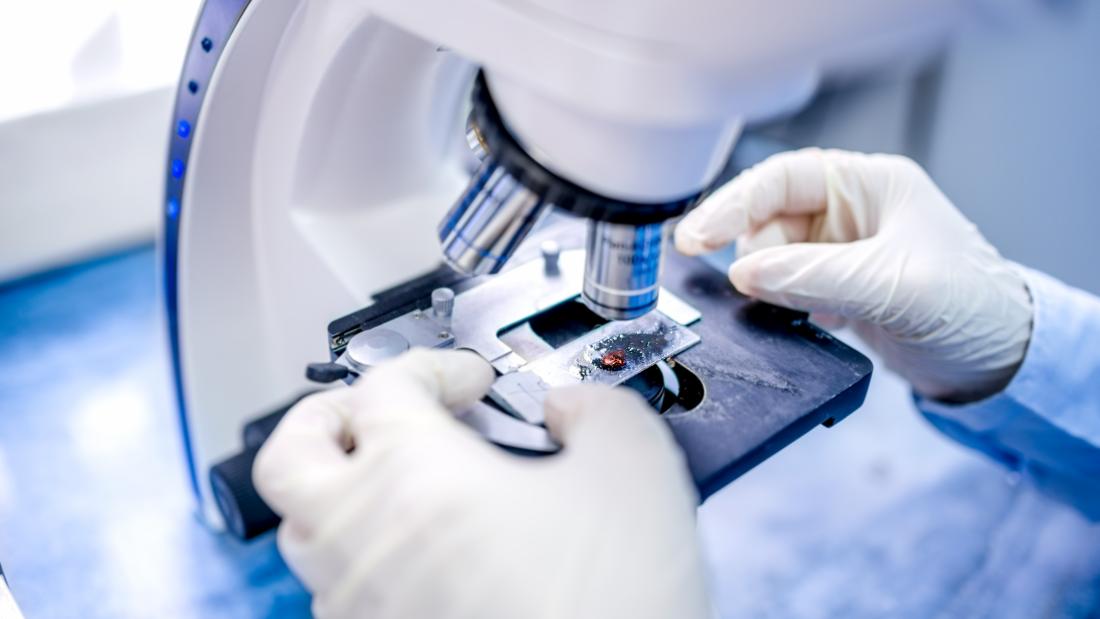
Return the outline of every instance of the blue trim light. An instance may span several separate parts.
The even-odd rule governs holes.
[[[189,54],[184,64],[171,127],[168,158],[169,164],[166,168],[166,201],[161,205],[164,210],[164,298],[172,368],[174,392],[189,480],[193,492],[201,506],[200,475],[205,478],[206,471],[199,471],[194,458],[190,426],[187,420],[187,406],[183,378],[179,327],[178,286],[177,276],[179,241],[179,212],[182,204],[183,178],[189,157],[191,144],[190,137],[201,113],[205,92],[199,82],[209,83],[225,46],[215,50],[215,39],[225,42],[229,40],[250,0],[203,0],[194,33],[204,32],[209,36],[193,35],[189,48],[195,53]]]

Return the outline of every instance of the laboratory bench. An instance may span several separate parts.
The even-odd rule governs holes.
[[[288,618],[309,616],[309,597],[281,560],[271,534],[247,544],[206,529],[195,514],[171,395],[153,248],[143,248],[0,286],[0,564],[26,617],[137,618]],[[864,408],[831,429],[818,429],[710,499],[701,509],[699,521],[715,603],[723,617],[805,619],[881,617],[908,618],[1100,618],[1100,525],[1089,523],[1069,508],[1046,499],[1008,473],[936,433],[914,412],[906,386],[879,366]]]

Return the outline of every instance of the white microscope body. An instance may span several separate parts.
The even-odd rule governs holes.
[[[480,67],[505,125],[532,158],[565,180],[612,199],[643,203],[681,199],[701,192],[721,169],[745,123],[799,108],[828,72],[878,65],[938,42],[958,11],[957,0],[819,2],[811,0],[743,1],[585,0],[206,0],[183,76],[177,112],[190,126],[174,135],[165,249],[169,321],[185,440],[203,513],[215,527],[220,521],[205,474],[211,465],[237,449],[241,423],[307,389],[303,367],[326,357],[326,322],[368,304],[372,293],[434,267],[441,261],[436,224],[466,186],[475,163],[465,139],[471,85]]]

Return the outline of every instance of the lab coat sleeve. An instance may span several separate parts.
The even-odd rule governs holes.
[[[934,426],[960,443],[983,452],[1017,473],[1046,493],[1071,504],[1091,520],[1100,520],[1100,299],[1040,273],[1022,268],[1031,295],[1034,311],[1031,337],[1026,355],[1015,377],[1003,392],[981,401],[965,405],[952,405],[915,395],[916,406]]]

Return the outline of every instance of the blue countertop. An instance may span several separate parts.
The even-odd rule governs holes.
[[[28,618],[308,617],[309,598],[278,556],[271,534],[247,545],[209,531],[195,518],[175,418],[169,397],[165,345],[156,290],[154,251],[142,249],[0,288],[0,559],[13,591]],[[905,386],[879,369],[865,407],[831,430],[819,429],[712,498],[699,513],[716,603],[723,616],[796,619],[882,617],[1086,618],[1100,616],[1100,527],[1039,495],[982,458],[950,443],[921,421],[912,410]]]
[[[27,617],[137,618],[308,617],[309,598],[279,558],[271,535],[249,545],[209,532],[195,516],[175,414],[170,400],[165,335],[161,324],[153,250],[145,249],[44,276],[0,289],[0,558],[14,595]]]

